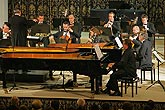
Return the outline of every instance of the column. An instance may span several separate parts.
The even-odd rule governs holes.
[[[3,23],[8,21],[8,0],[1,0],[0,7],[0,27],[2,27]]]

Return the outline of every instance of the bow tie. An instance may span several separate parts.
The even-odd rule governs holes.
[[[144,24],[142,25],[146,25],[148,24]]]

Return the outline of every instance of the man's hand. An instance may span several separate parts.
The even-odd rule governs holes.
[[[113,68],[111,67],[116,63],[109,63],[108,66],[109,68]]]

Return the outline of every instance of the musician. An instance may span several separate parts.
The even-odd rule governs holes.
[[[77,43],[76,38],[80,38],[81,37],[77,35],[70,27],[70,26],[69,22],[65,21],[64,20],[63,24],[62,28],[63,27],[62,31],[60,31],[56,33],[53,35],[56,43]]]
[[[107,36],[110,38],[106,40],[113,42],[114,42],[114,38],[117,37],[120,32],[121,28],[120,27],[120,23],[114,20],[116,19],[113,17],[115,17],[115,13],[113,12],[109,12],[108,17],[108,21],[105,25],[104,23],[103,34],[103,35]]]
[[[27,46],[27,32],[28,34],[27,29],[27,22],[26,18],[21,16],[22,14],[20,9],[15,9],[14,12],[14,17],[13,15],[10,19],[9,17],[9,23],[11,26],[12,41],[12,45],[15,46]]]
[[[76,38],[77,42],[77,43],[81,43],[81,39],[79,38],[81,38],[81,34],[82,28],[80,23],[76,21],[74,16],[75,15],[71,14],[68,16],[70,27],[74,32],[76,34],[78,34],[76,35],[80,37]]]
[[[50,27],[44,20],[44,15],[41,13],[40,13],[37,18],[36,20],[33,20],[37,23],[35,25],[31,27],[31,35],[34,36],[40,37],[40,42],[43,42],[45,48],[46,47],[49,45],[49,41]],[[31,47],[35,47],[37,42],[39,41],[32,40],[31,39],[29,43]]]
[[[148,35],[149,42],[150,40],[152,42],[153,41],[152,36],[152,35],[156,33],[156,30],[154,24],[150,22],[148,22],[148,16],[145,14],[144,13],[141,17],[141,24],[138,25],[145,28],[144,29],[147,31]]]
[[[135,77],[137,76],[136,71],[136,61],[134,53],[132,49],[132,44],[130,39],[125,39],[123,43],[123,47],[125,51],[124,52],[120,61],[120,62],[113,64],[115,63],[110,63],[109,62],[108,67],[114,71],[110,76],[110,78],[107,84],[106,85],[107,88],[104,91],[104,93],[108,93],[109,95],[116,96],[120,96],[120,93],[118,85],[117,79],[121,79],[119,78],[127,76]]]
[[[8,22],[4,22],[3,26],[2,27],[2,31],[0,31],[0,46],[12,46],[11,39],[11,35],[10,24]]]
[[[147,33],[145,32],[141,32],[139,36],[140,46],[139,52],[140,64],[140,68],[143,69],[148,67],[152,67],[152,44],[148,39]]]
[[[89,31],[89,36],[87,44],[88,43],[99,43],[104,42],[104,38],[103,40],[101,36],[100,36],[102,32],[102,31],[95,27],[92,27]]]
[[[140,27],[138,25],[134,25],[132,29],[133,34],[128,38],[135,44],[133,44],[133,48],[136,52],[137,53],[138,53],[140,48],[139,43],[136,42],[139,41],[139,37],[138,39],[140,32]]]

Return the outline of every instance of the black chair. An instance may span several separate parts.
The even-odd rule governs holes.
[[[141,85],[143,80],[145,81],[145,77],[146,71],[149,71],[151,74],[151,83],[153,83],[153,75],[154,77],[154,82],[155,80],[155,68],[153,63],[152,67],[148,67],[140,69],[141,71]]]
[[[134,77],[136,78],[132,77],[128,77],[130,76],[126,77],[122,77],[121,79],[118,80],[121,82],[121,97],[123,97],[123,85],[124,83],[125,90],[125,94],[127,93],[127,89],[130,85],[132,88],[132,97],[134,97],[134,87],[135,87],[136,93],[137,95],[137,91],[138,85],[139,77]],[[135,86],[134,85],[135,83]]]

